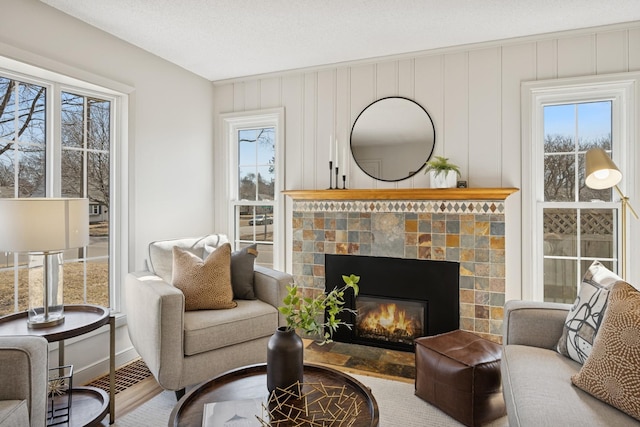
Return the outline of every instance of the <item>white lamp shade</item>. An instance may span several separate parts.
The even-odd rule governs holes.
[[[83,247],[89,245],[89,206],[88,199],[68,198],[9,198],[0,200],[0,250],[12,252],[57,252],[72,248]]]
[[[588,187],[595,189],[604,189],[611,188],[618,184],[622,178],[622,174],[621,173],[613,161],[605,151],[599,148],[590,149],[586,154],[586,175],[585,182]]]

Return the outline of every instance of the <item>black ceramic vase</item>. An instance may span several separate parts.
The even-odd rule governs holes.
[[[296,334],[295,330],[290,330],[286,327],[279,327],[269,340],[267,348],[267,383],[268,391],[271,392],[278,388],[283,389],[289,387],[297,382],[303,383],[303,343],[301,338]]]

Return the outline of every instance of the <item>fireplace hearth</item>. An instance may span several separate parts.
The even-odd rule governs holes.
[[[326,291],[330,290],[342,281],[341,276],[345,274],[354,274],[360,277],[360,293],[356,299],[352,294],[347,294],[345,299],[347,307],[356,310],[356,314],[344,312],[342,320],[353,325],[352,329],[340,328],[334,334],[334,341],[370,345],[413,352],[413,340],[418,337],[439,334],[459,328],[459,263],[454,262],[351,255],[341,255],[325,254]]]

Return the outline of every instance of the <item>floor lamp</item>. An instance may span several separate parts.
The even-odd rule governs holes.
[[[593,148],[586,152],[586,175],[585,182],[588,187],[595,189],[602,189],[615,188],[619,195],[621,200],[622,245],[621,262],[621,277],[626,280],[626,252],[627,248],[626,239],[626,212],[628,208],[637,220],[638,215],[629,202],[629,198],[623,194],[618,185],[622,178],[622,174],[608,154],[603,149],[597,148]]]
[[[61,280],[62,252],[69,249],[87,246],[89,242],[89,208],[88,199],[56,198],[0,198],[0,251],[13,252],[24,252],[30,254],[30,260],[36,260],[35,256],[42,256],[42,270],[41,281],[30,277],[29,289],[28,328],[41,328],[53,326],[64,322],[63,285]],[[40,263],[34,262],[38,268]]]

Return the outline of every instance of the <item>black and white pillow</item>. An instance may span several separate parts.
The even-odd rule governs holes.
[[[578,295],[566,319],[562,335],[558,343],[557,351],[579,363],[583,364],[591,353],[594,340],[602,321],[606,307],[610,288],[617,282],[622,279],[599,262],[595,260],[585,274],[581,283]]]

